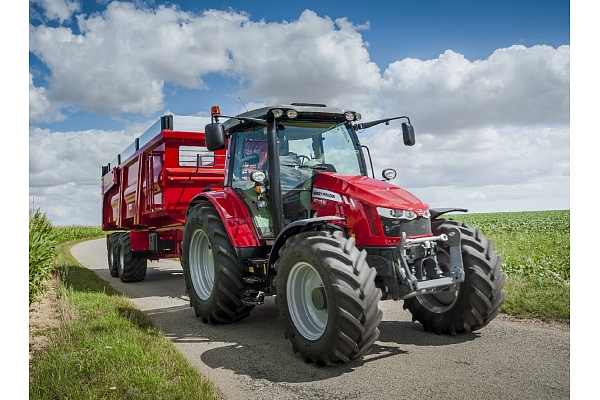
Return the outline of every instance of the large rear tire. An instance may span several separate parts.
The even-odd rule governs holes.
[[[107,252],[108,264],[109,272],[112,277],[119,277],[118,270],[117,242],[118,238],[121,233],[114,233],[109,235],[107,242]]]
[[[239,320],[249,315],[253,307],[242,304],[241,297],[244,287],[242,279],[242,268],[219,215],[213,206],[207,202],[202,202],[191,209],[187,215],[183,234],[181,263],[184,273],[186,288],[190,301],[190,306],[194,307],[196,316],[202,318],[204,322],[215,323],[226,323]]]
[[[498,315],[500,306],[504,299],[503,288],[507,277],[501,270],[501,258],[494,253],[493,242],[483,237],[480,229],[474,230],[465,223],[461,223],[454,221],[435,220],[431,224],[435,235],[446,233],[447,227],[457,227],[461,233],[461,246],[465,277],[465,281],[460,284],[458,290],[446,291],[436,294],[423,295],[404,300],[404,309],[408,309],[411,313],[414,321],[419,321],[423,326],[425,330],[433,331],[439,334],[444,333],[455,334],[465,332],[469,333],[484,327]],[[449,254],[445,251],[439,251],[438,256],[438,262],[443,265],[449,265]]]
[[[277,272],[274,283],[277,295],[276,300],[284,325],[285,337],[291,341],[294,352],[300,352],[304,360],[319,365],[332,365],[348,362],[365,354],[379,337],[378,326],[382,317],[382,313],[378,306],[382,291],[375,286],[376,269],[369,267],[366,261],[366,252],[357,250],[353,238],[346,239],[341,232],[306,232],[292,236],[280,250],[280,257],[274,265]]]
[[[136,256],[131,247],[131,241],[129,233],[120,233],[116,241],[117,247],[116,255],[117,253],[118,276],[122,282],[127,283],[143,281],[145,279],[147,270],[147,258]]]

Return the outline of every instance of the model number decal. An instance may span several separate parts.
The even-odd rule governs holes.
[[[322,199],[329,200],[337,202],[342,202],[341,196],[337,193],[326,190],[315,188],[313,188],[312,195],[313,199]]]

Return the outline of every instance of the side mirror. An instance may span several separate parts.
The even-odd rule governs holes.
[[[205,126],[205,138],[206,146],[209,151],[214,151],[222,149],[225,147],[225,134],[223,125],[220,123],[212,123]]]
[[[403,140],[405,145],[408,146],[412,146],[416,143],[414,130],[413,126],[409,123],[404,122],[403,124],[402,122]]]

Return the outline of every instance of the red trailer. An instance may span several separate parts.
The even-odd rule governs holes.
[[[190,202],[201,190],[222,190],[225,176],[225,150],[208,151],[205,144],[204,125],[200,117],[165,115],[111,162],[102,168],[102,228],[106,231],[118,231],[107,236],[107,247],[111,276],[118,276],[125,282],[141,281],[145,278],[147,261],[163,258],[179,258],[183,227]],[[125,268],[119,271],[116,254],[123,258]],[[123,251],[116,252],[116,247],[121,247]]]

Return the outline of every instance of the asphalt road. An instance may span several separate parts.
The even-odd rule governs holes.
[[[337,367],[318,367],[303,362],[283,335],[283,329],[273,297],[267,298],[264,305],[255,308],[247,319],[227,325],[209,325],[196,318],[185,293],[182,270],[178,262],[170,261],[150,262],[146,279],[142,282],[125,284],[108,273],[105,239],[98,239],[73,246],[72,253],[79,262],[92,270],[133,301],[200,372],[213,382],[224,399],[515,399],[570,399],[570,332],[568,327],[511,320],[501,316],[480,331],[470,334],[447,336],[424,332],[420,324],[411,322],[411,314],[402,309],[402,302],[384,301],[379,304],[383,314],[380,337],[369,354],[362,359]]]

